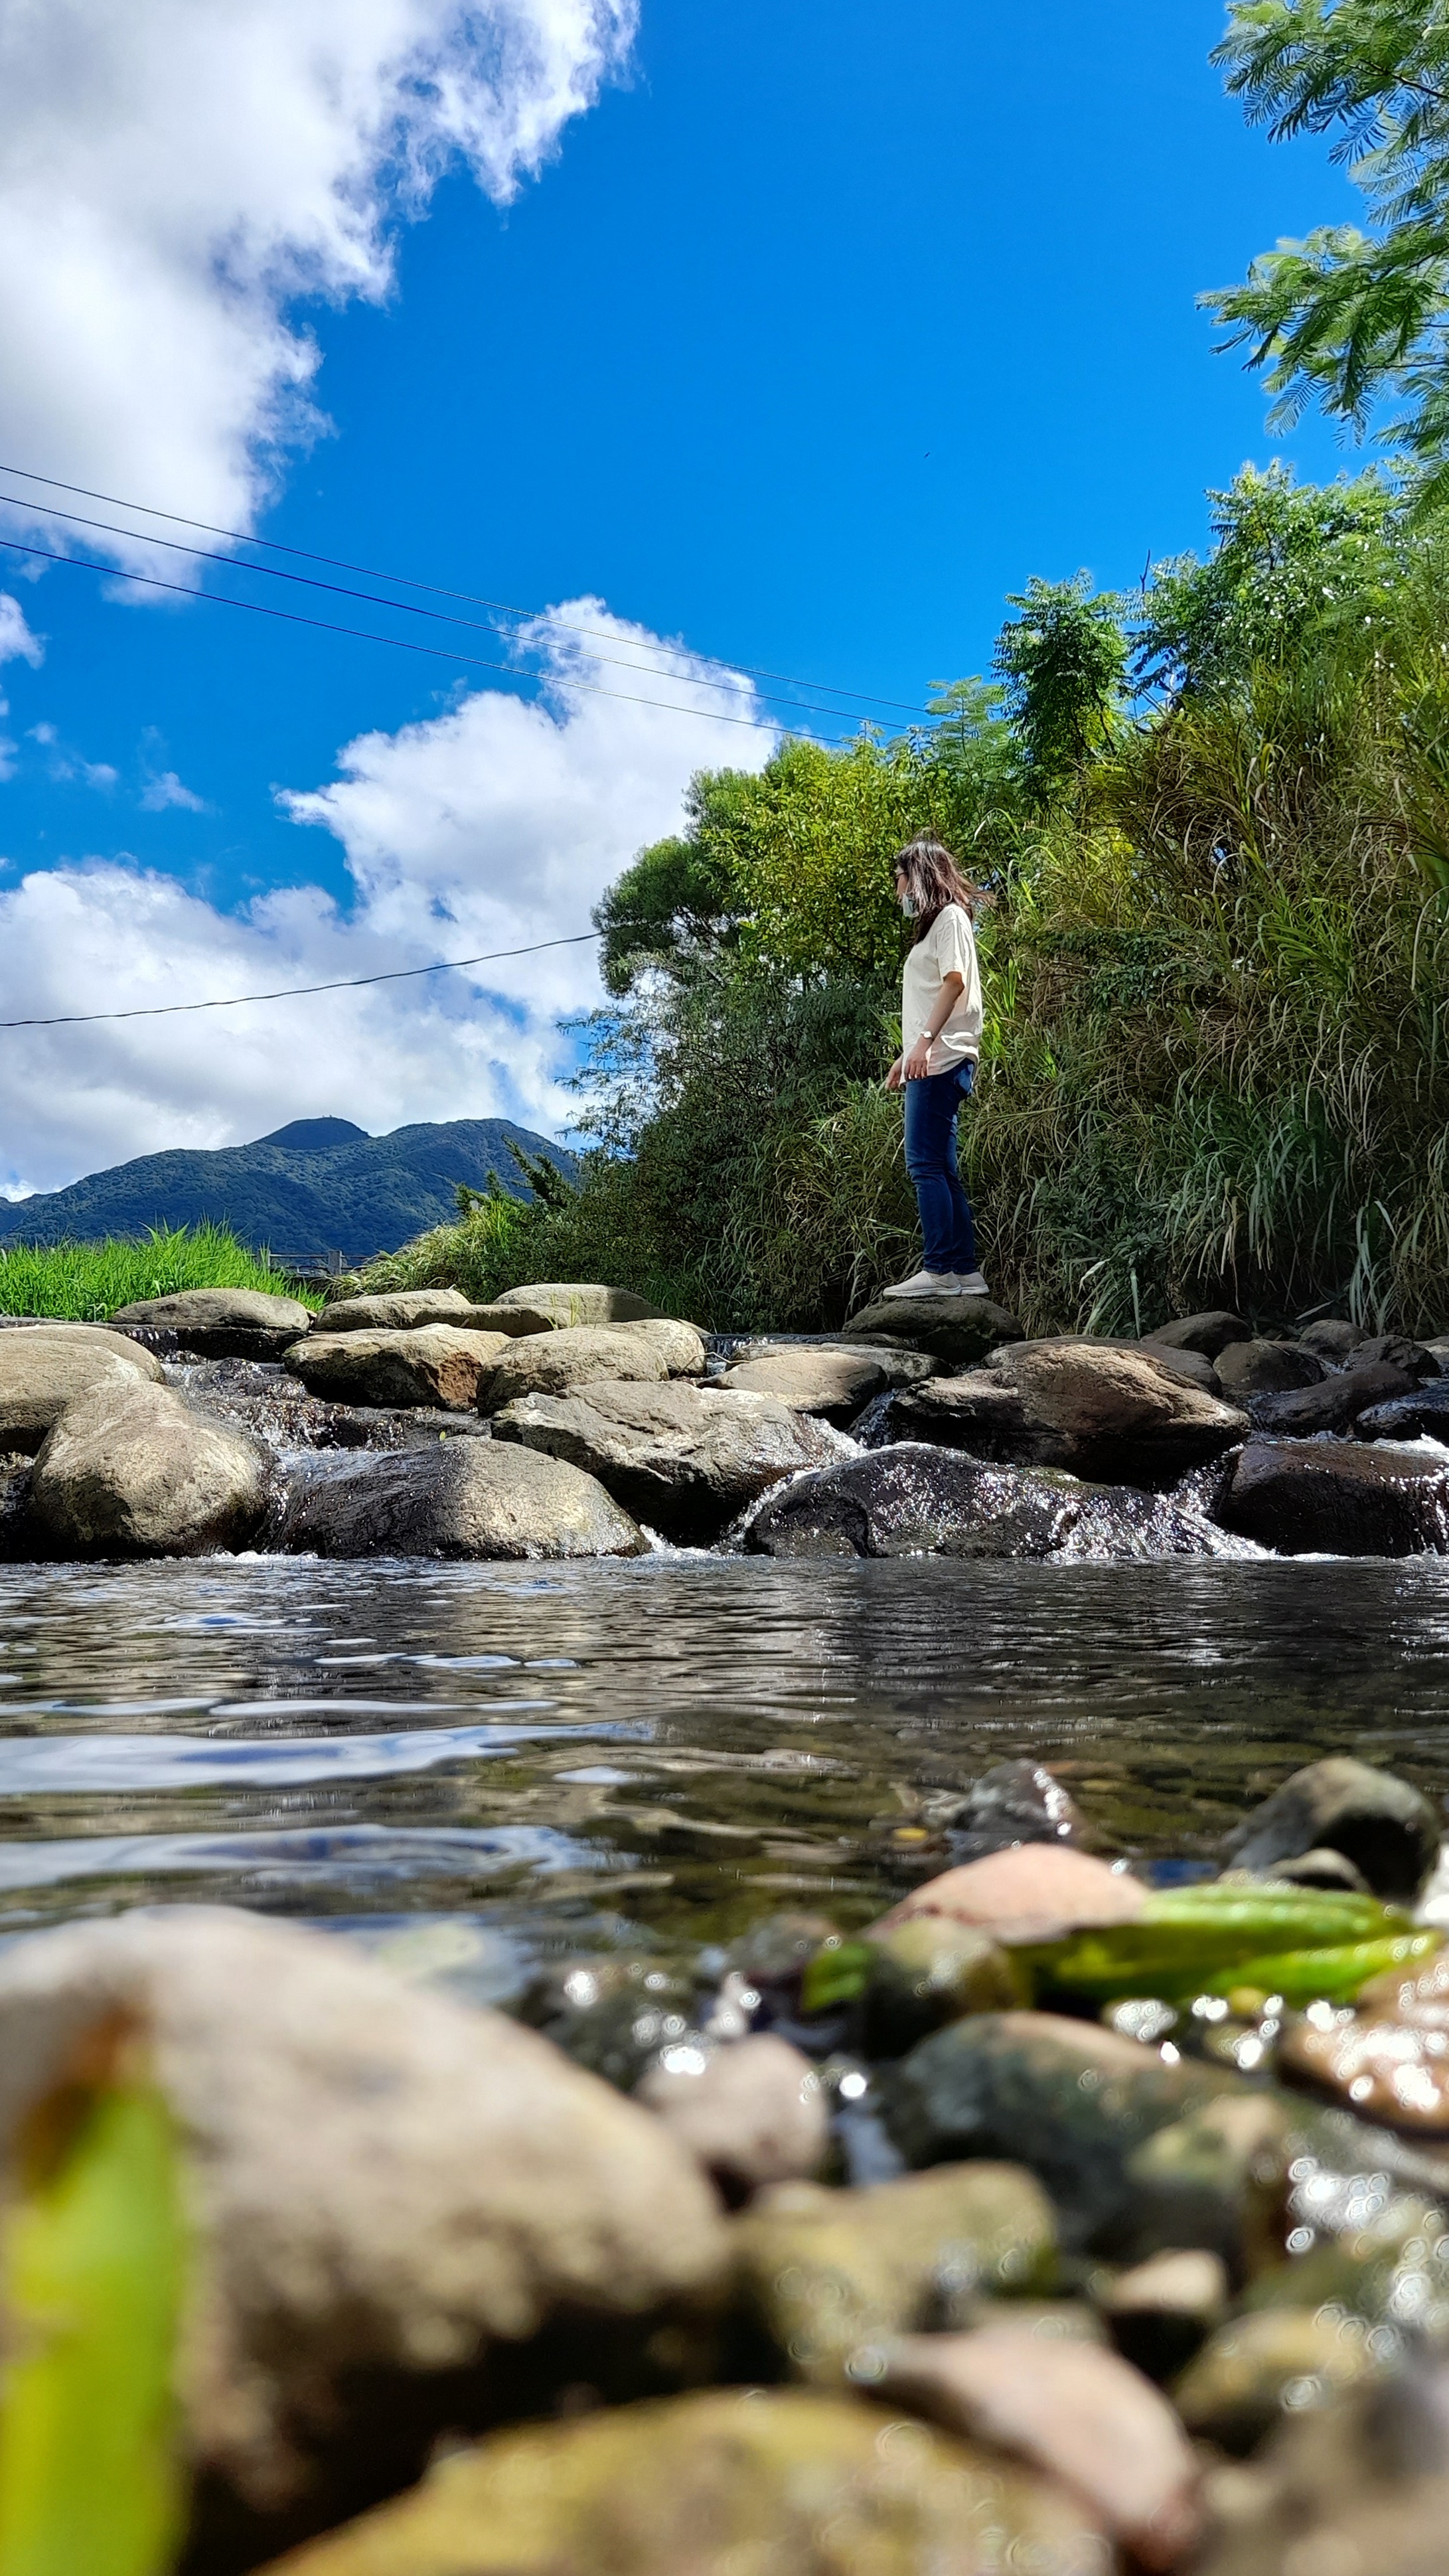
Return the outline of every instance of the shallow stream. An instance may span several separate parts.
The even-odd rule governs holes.
[[[1051,1764],[1108,1850],[1166,1859],[1208,1855],[1242,1810],[1299,1762],[1335,1749],[1386,1762],[1441,1797],[1449,1790],[1449,1560],[969,1565],[940,1559],[812,1563],[662,1557],[537,1566],[253,1559],[0,1569],[0,1936],[136,1903],[219,1900],[331,1923],[469,1995],[506,1998],[538,1956],[637,1938],[715,1940],[782,1906],[864,1921],[902,1887],[899,1827],[917,1826],[913,1876],[950,1863],[939,1812],[992,1762],[1023,1754]]]

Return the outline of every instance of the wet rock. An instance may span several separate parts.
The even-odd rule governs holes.
[[[1019,1945],[1054,1941],[1074,1932],[1136,1920],[1147,1898],[1143,1882],[1089,1854],[1066,1846],[1032,1843],[1002,1849],[933,1878],[911,1891],[873,1929],[877,1937],[921,1917],[939,1917],[987,1933],[994,1941]]]
[[[1169,1362],[1177,1375],[1209,1395],[1218,1396],[1224,1392],[1216,1366],[1200,1354],[1161,1344],[1149,1335],[1134,1343],[1124,1343],[1118,1346],[1141,1351],[1145,1356]]]
[[[1025,1561],[1049,1557],[1081,1516],[1079,1491],[1066,1479],[988,1465],[911,1441],[794,1482],[753,1516],[742,1540],[747,1551],[781,1557],[892,1556],[921,1552]]]
[[[395,1980],[346,1943],[253,1915],[179,1906],[41,1934],[11,1947],[0,1961],[0,2152],[13,2156],[26,2111],[61,2077],[81,2039],[109,2012],[134,2013],[177,2128],[197,2246],[178,2364],[185,2447],[204,2478],[197,2517],[221,2519],[235,2566],[252,2566],[272,2547],[357,2509],[418,2474],[436,2432],[529,2409],[564,2381],[629,2368],[668,2302],[714,2288],[727,2245],[712,2191],[658,2121],[577,2070],[534,2032]],[[237,2551],[238,2521],[255,2536],[250,2556]]]
[[[621,1328],[563,1327],[510,1341],[480,1401],[492,1413],[520,1398],[534,1395],[565,1396],[600,1383],[661,1383],[671,1374],[662,1353],[648,1341]]]
[[[863,2000],[864,2047],[871,2058],[900,2057],[935,2029],[971,2013],[1008,2010],[1031,1999],[1008,1954],[987,1934],[941,1915],[922,1914],[868,1936],[872,1958]]]
[[[1350,1368],[1324,1377],[1321,1383],[1284,1394],[1269,1394],[1253,1399],[1249,1410],[1256,1427],[1282,1436],[1304,1437],[1325,1433],[1342,1433],[1354,1428],[1363,1413],[1411,1392],[1412,1382],[1406,1373],[1386,1364]]]
[[[1231,1344],[1252,1340],[1251,1327],[1239,1316],[1226,1310],[1207,1310],[1156,1327],[1145,1339],[1169,1349],[1197,1353],[1214,1363]]]
[[[604,1381],[567,1396],[535,1395],[512,1400],[493,1416],[494,1438],[586,1469],[639,1518],[670,1539],[703,1544],[717,1537],[732,1518],[776,1484],[805,1468],[849,1454],[850,1444],[826,1423],[791,1409],[776,1398],[678,1382],[643,1386]]]
[[[1440,2363],[1426,2360],[1385,2378],[1367,2380],[1317,2409],[1290,2412],[1257,2462],[1212,2481],[1215,2527],[1198,2576],[1440,2576],[1449,2517],[1449,2382]]]
[[[1449,2137],[1449,2030],[1395,2020],[1357,2018],[1318,2029],[1305,2017],[1288,2030],[1280,2050],[1280,2067],[1285,2078],[1313,2085],[1365,2119],[1407,2134],[1435,2138]]]
[[[480,1389],[490,1382],[499,1355],[512,1347],[504,1334],[460,1329],[455,1325],[434,1322],[414,1328],[315,1333],[285,1350],[285,1365],[317,1396],[342,1403],[372,1407],[429,1405],[464,1410],[476,1404]]]
[[[995,1352],[986,1368],[954,1378],[932,1380],[893,1399],[893,1416],[904,1436],[934,1440],[981,1457],[1023,1465],[1064,1468],[1084,1478],[1160,1489],[1230,1447],[1248,1427],[1245,1414],[1198,1389],[1170,1356],[1149,1354],[1141,1347],[1063,1339],[1014,1345]]]
[[[479,1316],[488,1310],[478,1307],[460,1291],[451,1287],[435,1287],[370,1295],[361,1295],[329,1302],[322,1316],[314,1320],[317,1331],[330,1335],[355,1331],[413,1330],[440,1323],[464,1329],[478,1324]]]
[[[1153,2380],[1166,2383],[1181,2371],[1224,2318],[1228,2299],[1227,2269],[1218,2255],[1201,2249],[1176,2249],[1158,2254],[1117,2276],[1101,2295],[1100,2305],[1118,2352]]]
[[[629,2093],[662,2049],[698,2036],[693,2030],[696,1997],[691,1982],[654,1955],[608,1954],[571,1959],[537,1977],[520,2002],[520,2017],[546,2035],[578,2065]]]
[[[818,1415],[842,1427],[852,1419],[867,1401],[891,1383],[882,1362],[866,1349],[835,1351],[815,1348],[774,1353],[728,1368],[716,1383],[725,1391],[767,1394],[798,1410]]]
[[[942,1372],[944,1362],[906,1347],[892,1345],[883,1337],[871,1344],[853,1345],[836,1336],[773,1337],[764,1335],[731,1344],[724,1371],[797,1358],[823,1357],[867,1362],[880,1372],[880,1386],[890,1388],[906,1386]]]
[[[34,1519],[54,1545],[66,1552],[109,1555],[187,1555],[246,1546],[259,1530],[268,1505],[268,1452],[245,1433],[195,1413],[173,1391],[121,1370],[119,1380],[71,1403],[46,1437],[32,1475],[30,1506]]]
[[[520,1313],[541,1320],[525,1322],[520,1331],[530,1334],[540,1330],[597,1327],[658,1319],[661,1312],[636,1293],[595,1283],[534,1283],[503,1292],[492,1304],[489,1312]]]
[[[163,1374],[160,1362],[148,1351],[120,1334],[83,1326],[61,1325],[0,1333],[0,1451],[35,1453],[67,1406],[80,1398],[146,1381],[160,1383]]]
[[[1023,1339],[1022,1327],[1008,1311],[986,1298],[912,1299],[883,1299],[861,1310],[847,1322],[842,1340],[869,1343],[880,1335],[957,1367],[977,1364],[1001,1344]]]
[[[1449,1469],[1414,1452],[1348,1442],[1272,1441],[1252,1439],[1235,1462],[1216,1511],[1223,1524],[1284,1555],[1316,1553],[1393,1557],[1449,1551]]]
[[[1223,1393],[1232,1402],[1245,1405],[1250,1398],[1271,1396],[1320,1385],[1326,1374],[1324,1362],[1312,1349],[1290,1343],[1255,1339],[1234,1342],[1221,1353],[1217,1371]]]
[[[758,2033],[715,2048],[687,2042],[666,2047],[637,2087],[636,2098],[659,2116],[677,2140],[697,2158],[731,2200],[742,2199],[761,2187],[814,2176],[823,2162],[829,2142],[828,2106],[819,2075],[800,2051],[773,2033]]]
[[[1049,2279],[1056,2245],[1051,2212],[1038,2184],[1016,2164],[981,2161],[853,2190],[831,2190],[805,2183],[783,2184],[761,2194],[733,2226],[738,2276],[749,2308],[797,2375],[828,2385],[841,2384],[856,2350],[894,2335],[951,2322],[954,2304],[983,2295],[1024,2292]]]
[[[1259,1872],[1276,1871],[1279,1864],[1324,1846],[1346,1855],[1376,1895],[1386,1902],[1413,1903],[1438,1859],[1442,1828],[1437,1810],[1421,1792],[1395,1775],[1346,1756],[1333,1756],[1312,1763],[1294,1773],[1240,1824],[1226,1841],[1225,1854],[1237,1867]]]
[[[1427,2028],[1449,2030],[1449,1950],[1442,1950],[1421,1966],[1386,1971],[1362,1988],[1358,2001],[1358,2011],[1373,2018],[1396,2020]]]
[[[176,1336],[176,1345],[208,1357],[276,1358],[313,1324],[312,1311],[298,1299],[235,1288],[197,1288],[125,1305],[110,1318],[113,1325],[155,1336]]]
[[[953,1824],[953,1847],[962,1862],[982,1857],[991,1852],[1029,1842],[1073,1842],[1080,1839],[1085,1822],[1070,1795],[1044,1766],[1023,1758],[994,1765],[972,1785]]]
[[[961,2158],[1011,2156],[1029,2165],[1051,2195],[1068,2245],[1110,2244],[1130,2215],[1134,2196],[1127,2161],[1144,2140],[1227,2087],[1228,2078],[1186,2060],[1169,2065],[1152,2049],[1103,2027],[1044,2013],[1019,2012],[962,2019],[922,2042],[891,2074],[885,2098],[890,2136],[911,2165],[920,2167]]]
[[[1357,2320],[1333,2311],[1286,2308],[1244,2315],[1218,2329],[1174,2385],[1173,2396],[1183,2422],[1191,2434],[1238,2455],[1248,2453],[1288,2414],[1318,2405],[1368,2376],[1374,2365],[1368,2338]]]
[[[1425,1434],[1449,1445],[1449,1377],[1440,1376],[1405,1395],[1367,1407],[1359,1413],[1355,1425],[1356,1436],[1366,1440],[1387,1439],[1408,1440]]]
[[[1303,1327],[1298,1339],[1334,1367],[1343,1367],[1366,1338],[1362,1327],[1346,1320],[1325,1318]]]
[[[1051,2481],[988,2458],[922,2425],[850,2399],[802,2390],[717,2390],[528,2428],[442,2460],[414,2493],[352,2528],[332,2534],[271,2571],[271,2576],[925,2576],[992,2576],[1008,2567],[1054,2576],[1103,2576],[1105,2540],[1088,2509]]]
[[[1041,2337],[1005,2323],[969,2334],[910,2336],[889,2344],[854,2375],[886,2400],[906,2405],[946,2431],[997,2448],[1051,2474],[1083,2498],[1112,2536],[1146,2570],[1167,2570],[1177,2565],[1199,2536],[1202,2520],[1198,2465],[1174,2410],[1144,2376],[1116,2354],[1077,2340]]]
[[[498,1441],[469,1439],[414,1453],[365,1455],[314,1468],[294,1481],[280,1516],[275,1544],[286,1551],[340,1558],[386,1555],[515,1559],[640,1555],[649,1545],[636,1525],[597,1481],[569,1465]]]
[[[1441,1373],[1439,1360],[1426,1344],[1401,1336],[1367,1337],[1353,1353],[1352,1364],[1355,1369],[1371,1366],[1390,1365],[1400,1370],[1415,1383],[1433,1382]]]
[[[1129,2156],[1126,2170],[1132,2199],[1114,2242],[1136,2261],[1172,2248],[1196,2248],[1218,2255],[1235,2281],[1253,2277],[1282,2259],[1287,2230],[1288,2170],[1292,2154],[1293,2118],[1283,2102],[1262,2093],[1227,2093],[1194,2106],[1183,2118],[1158,2129]]]
[[[760,1919],[731,1943],[725,1954],[727,1976],[741,1980],[747,1990],[755,1993],[773,2019],[795,2020],[799,2016],[802,1980],[808,1967],[822,1947],[842,1937],[827,1917],[789,1909]]]
[[[1357,2177],[1357,2203],[1351,2186],[1338,2215],[1348,2223],[1259,2276],[1248,2288],[1243,2305],[1250,2312],[1283,2307],[1319,2310],[1328,2306],[1378,2330],[1374,2345],[1384,2359],[1406,2343],[1443,2343],[1449,2327],[1449,2224],[1442,2209],[1419,2195],[1398,2193],[1384,2197],[1385,2176],[1378,2161],[1381,2133],[1360,2132],[1361,2153],[1374,2161],[1375,2173]]]

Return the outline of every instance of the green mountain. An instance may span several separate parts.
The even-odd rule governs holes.
[[[567,1150],[506,1120],[487,1119],[411,1125],[377,1138],[341,1117],[298,1120],[249,1145],[212,1151],[178,1150],[149,1155],[93,1175],[56,1192],[37,1194],[0,1209],[0,1245],[142,1237],[154,1225],[229,1224],[242,1241],[282,1259],[305,1259],[341,1251],[349,1264],[397,1247],[425,1228],[455,1216],[457,1184],[482,1188],[493,1170],[504,1188],[520,1198],[531,1195],[507,1147],[510,1138],[531,1156],[545,1154],[571,1177],[577,1161]]]

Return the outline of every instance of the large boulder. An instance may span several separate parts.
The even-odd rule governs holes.
[[[892,1399],[892,1421],[903,1438],[935,1441],[980,1457],[1018,1464],[1065,1468],[1084,1478],[1160,1489],[1229,1448],[1249,1428],[1246,1415],[1199,1389],[1170,1356],[1123,1345],[1067,1338],[1002,1347],[983,1369],[905,1389]]]
[[[834,1350],[822,1345],[774,1350],[728,1367],[716,1383],[726,1391],[771,1395],[796,1410],[811,1413],[843,1427],[857,1415],[865,1403],[892,1383],[882,1354],[873,1353],[867,1346]],[[919,1374],[924,1374],[936,1364],[924,1359],[917,1362]]]
[[[1415,1388],[1413,1392],[1362,1409],[1353,1425],[1357,1438],[1370,1440],[1387,1439],[1403,1441],[1427,1434],[1443,1444],[1449,1444],[1449,1377],[1442,1377]]]
[[[413,2494],[295,2554],[267,2576],[927,2576],[997,2576],[1009,2569],[1049,2576],[1106,2576],[1111,2553],[1097,2515],[1059,2483],[956,2441],[894,2411],[845,2396],[778,2388],[714,2390],[527,2427],[444,2459]]]
[[[488,1411],[496,1411],[520,1397],[535,1395],[561,1396],[601,1382],[661,1383],[671,1374],[664,1354],[651,1340],[622,1328],[562,1327],[525,1336],[507,1344],[480,1399]]]
[[[369,1406],[442,1406],[463,1411],[474,1407],[502,1352],[511,1346],[502,1333],[463,1329],[443,1322],[413,1328],[314,1333],[287,1348],[284,1362],[312,1394],[336,1402]]]
[[[1317,1386],[1326,1377],[1325,1363],[1312,1349],[1292,1343],[1265,1339],[1234,1340],[1217,1356],[1217,1375],[1223,1395],[1235,1403],[1246,1404],[1251,1398],[1273,1396]]]
[[[529,2411],[552,2384],[619,2369],[666,2306],[712,2286],[725,2258],[724,2232],[708,2182],[663,2126],[512,2021],[398,1982],[344,1941],[240,1912],[176,1907],[42,1934],[11,1947],[0,1962],[0,2164],[13,2178],[31,2113],[67,2079],[89,2036],[119,2013],[131,2017],[176,2127],[195,2245],[177,2370],[186,2448],[201,2477],[196,2519],[225,2529],[233,2568],[394,2490],[421,2471],[432,2439],[444,2428]],[[250,2552],[237,2549],[237,2523],[255,2535]]]
[[[282,1549],[343,1559],[373,1555],[422,1555],[447,1558],[516,1559],[638,1555],[648,1552],[645,1536],[599,1482],[571,1465],[490,1439],[442,1441],[428,1450],[348,1456],[340,1465],[312,1461],[291,1487],[275,1539]]]
[[[1017,1561],[1081,1556],[1105,1561],[1216,1553],[1224,1544],[1204,1517],[1157,1494],[1123,1488],[1091,1487],[1057,1471],[997,1465],[917,1441],[904,1442],[795,1480],[761,1505],[741,1535],[746,1551],[777,1556],[890,1556],[925,1553]]]
[[[236,1288],[199,1288],[134,1302],[115,1311],[110,1322],[127,1330],[141,1332],[159,1348],[184,1348],[212,1358],[229,1356],[263,1358],[276,1356],[312,1326],[312,1311],[298,1299]]]
[[[67,1406],[81,1398],[147,1381],[160,1382],[164,1373],[156,1356],[121,1334],[87,1326],[56,1323],[0,1332],[0,1450],[35,1453]]]
[[[1008,1310],[983,1297],[906,1299],[883,1298],[850,1317],[841,1339],[849,1343],[870,1343],[880,1338],[913,1348],[955,1366],[974,1365],[1000,1344],[1023,1339],[1022,1327]]]
[[[1232,1344],[1252,1339],[1251,1327],[1239,1316],[1229,1310],[1207,1310],[1174,1320],[1152,1329],[1147,1338],[1164,1348],[1196,1353],[1213,1362]]]
[[[520,1329],[525,1332],[586,1326],[604,1326],[658,1318],[661,1312],[636,1293],[595,1283],[536,1283],[504,1291],[493,1303],[491,1311],[514,1312],[541,1319],[523,1324]]]
[[[1247,1444],[1234,1462],[1214,1510],[1224,1525],[1279,1553],[1400,1557],[1420,1553],[1449,1553],[1449,1466],[1414,1449],[1331,1440],[1254,1440]]]
[[[1411,1394],[1414,1383],[1407,1373],[1388,1363],[1359,1366],[1356,1356],[1352,1366],[1324,1377],[1320,1383],[1285,1392],[1266,1393],[1251,1400],[1250,1411],[1255,1427],[1285,1438],[1305,1439],[1318,1434],[1349,1432],[1365,1412]]]
[[[629,1384],[604,1381],[569,1395],[531,1394],[510,1401],[494,1418],[494,1443],[518,1443],[594,1475],[635,1516],[671,1539],[699,1542],[715,1538],[736,1514],[775,1484],[803,1469],[850,1454],[850,1444],[826,1424],[771,1397],[684,1383]]]
[[[39,1452],[31,1483],[31,1512],[49,1539],[66,1552],[109,1555],[186,1555],[245,1546],[257,1533],[268,1505],[270,1453],[246,1432],[198,1414],[170,1389],[123,1371],[118,1380],[78,1399],[59,1417]]]
[[[355,1296],[329,1303],[323,1316],[316,1321],[315,1329],[328,1335],[356,1331],[411,1330],[434,1324],[447,1324],[464,1328],[477,1324],[479,1317],[493,1310],[478,1307],[455,1287],[439,1287]],[[483,1329],[502,1329],[494,1325]]]

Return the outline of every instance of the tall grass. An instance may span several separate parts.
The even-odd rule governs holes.
[[[0,1313],[99,1322],[123,1305],[196,1287],[236,1287],[297,1296],[316,1309],[324,1302],[318,1292],[302,1287],[243,1246],[227,1228],[204,1224],[193,1228],[156,1228],[143,1241],[111,1240],[40,1247],[15,1246],[0,1253]]]

